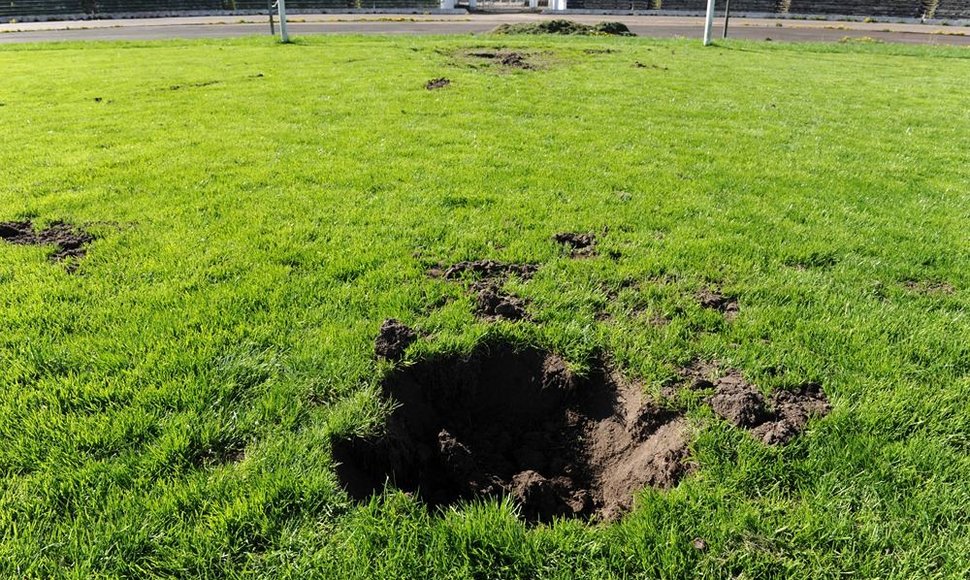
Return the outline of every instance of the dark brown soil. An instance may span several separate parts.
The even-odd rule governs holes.
[[[731,369],[721,370],[716,363],[696,360],[681,370],[680,388],[686,388],[697,391],[714,391],[706,400],[715,414],[736,426],[748,430],[752,436],[768,445],[783,445],[804,430],[811,416],[825,416],[831,410],[826,397],[819,384],[809,382],[803,383],[792,390],[777,389],[767,400],[758,388],[745,380],[740,372]],[[676,397],[678,388],[671,386],[661,389],[665,397]]]
[[[476,310],[478,315],[485,318],[513,320],[520,320],[528,318],[525,308],[526,302],[522,299],[511,295],[503,291],[499,285],[489,281],[473,284],[471,290],[475,293],[476,301]]]
[[[446,87],[451,84],[451,80],[443,77],[429,80],[424,87],[428,90],[433,90],[442,88]]]
[[[523,320],[529,318],[525,309],[526,301],[503,291],[502,286],[512,274],[524,280],[530,279],[539,267],[532,264],[507,264],[491,260],[460,262],[446,269],[436,268],[430,271],[428,275],[444,277],[451,280],[473,279],[473,281],[468,290],[475,296],[477,315],[487,319]]]
[[[703,289],[695,296],[702,307],[719,311],[723,314],[727,320],[733,320],[738,315],[739,307],[736,298],[724,295],[718,291],[713,289]]]
[[[534,65],[527,60],[527,55],[517,52],[495,51],[478,51],[466,53],[472,57],[490,60],[494,63],[510,68],[516,68],[526,70],[535,68]]]
[[[714,395],[707,400],[712,409],[716,414],[738,427],[750,429],[766,422],[770,416],[764,398],[758,389],[746,382],[738,371],[732,371],[718,379],[714,385],[716,390]],[[702,383],[694,387],[707,386]]]
[[[445,278],[454,280],[469,276],[497,281],[503,281],[511,275],[515,275],[524,280],[530,279],[539,268],[534,264],[508,264],[491,260],[478,260],[476,261],[465,261],[457,263],[444,270],[443,274]]]
[[[362,501],[383,489],[385,482],[417,495],[431,506],[445,506],[479,497],[511,497],[517,502],[526,521],[543,522],[559,517],[614,519],[631,507],[634,493],[647,486],[670,488],[686,473],[685,459],[691,431],[681,413],[661,408],[645,398],[639,386],[626,381],[600,363],[588,377],[575,376],[559,356],[532,347],[520,348],[496,340],[479,347],[468,356],[440,356],[392,371],[382,383],[384,396],[396,403],[381,437],[333,439],[333,453],[341,483],[352,497]]]
[[[94,236],[77,226],[61,221],[51,222],[44,230],[37,230],[31,221],[23,221],[21,222],[0,222],[0,239],[12,244],[27,245],[51,245],[56,246],[55,250],[49,257],[51,261],[59,261],[69,258],[82,258],[86,252],[86,246],[94,240]]]
[[[576,233],[564,232],[553,235],[553,240],[558,243],[569,248],[573,257],[587,257],[595,255],[596,251],[595,247],[596,241],[595,235],[591,233]]]
[[[729,371],[712,382],[698,376],[694,388],[715,388],[714,394],[707,400],[714,413],[736,426],[748,430],[752,436],[768,445],[783,445],[804,430],[811,416],[823,416],[829,412],[830,407],[824,393],[817,383],[804,383],[793,390],[775,390],[768,401],[757,388],[749,383],[736,371]]]
[[[407,347],[411,345],[417,339],[417,335],[415,331],[405,325],[394,319],[387,319],[382,324],[378,336],[375,341],[375,354],[379,357],[395,361],[402,359]]]

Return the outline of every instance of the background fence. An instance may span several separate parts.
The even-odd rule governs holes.
[[[731,0],[732,12],[813,15],[836,15],[915,18],[970,19],[970,0]],[[103,15],[122,14],[266,10],[266,0],[0,0],[0,19],[6,19],[31,16]],[[568,0],[568,8],[575,9],[642,11],[656,10],[702,12],[706,7],[706,0]],[[438,0],[287,0],[287,7],[294,10],[386,9],[433,9],[439,6]],[[723,8],[723,0],[718,0],[718,9]]]

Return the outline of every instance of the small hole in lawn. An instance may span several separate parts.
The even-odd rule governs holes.
[[[533,347],[518,348],[506,342],[492,340],[478,347],[468,356],[440,355],[391,372],[383,381],[383,393],[395,403],[382,436],[333,439],[333,453],[340,482],[352,497],[361,501],[382,490],[386,483],[416,494],[430,506],[445,506],[478,497],[512,496],[526,520],[544,522],[559,517],[614,519],[631,507],[634,493],[647,486],[671,487],[683,476],[689,435],[686,421],[678,411],[663,409],[646,398],[638,385],[625,380],[602,363],[596,364],[588,377],[575,376],[559,356]]]
[[[50,261],[60,261],[69,258],[82,258],[86,252],[86,246],[94,240],[94,236],[77,226],[61,221],[52,222],[45,228],[41,230],[36,229],[33,223],[29,221],[0,223],[0,239],[12,244],[23,245],[53,245],[57,247],[50,257]]]

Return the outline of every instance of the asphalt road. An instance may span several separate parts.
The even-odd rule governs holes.
[[[197,17],[0,24],[0,44],[11,43],[93,40],[138,40],[220,38],[269,33],[265,16],[223,17]],[[767,41],[837,41],[847,37],[869,37],[886,42],[957,45],[970,46],[970,27],[908,24],[732,18],[729,37]],[[501,23],[531,21],[564,17],[560,15],[517,14],[422,15],[292,15],[290,25],[291,35],[337,34],[473,34],[487,32]],[[636,35],[652,37],[700,37],[704,19],[697,17],[591,15],[568,15],[570,19],[591,23],[607,20],[624,22]],[[718,20],[718,37],[721,24]]]

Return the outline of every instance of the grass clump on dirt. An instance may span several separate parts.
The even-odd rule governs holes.
[[[968,53],[966,49],[878,44],[770,44],[546,35],[511,37],[314,37],[283,46],[271,38],[135,43],[52,44],[0,48],[0,488],[0,578],[831,578],[962,578],[970,567],[970,324]]]
[[[503,35],[542,35],[547,34],[552,35],[617,36],[635,36],[626,25],[620,22],[601,22],[593,25],[589,25],[565,19],[556,19],[531,23],[508,23],[500,25],[491,31],[492,34]]]

